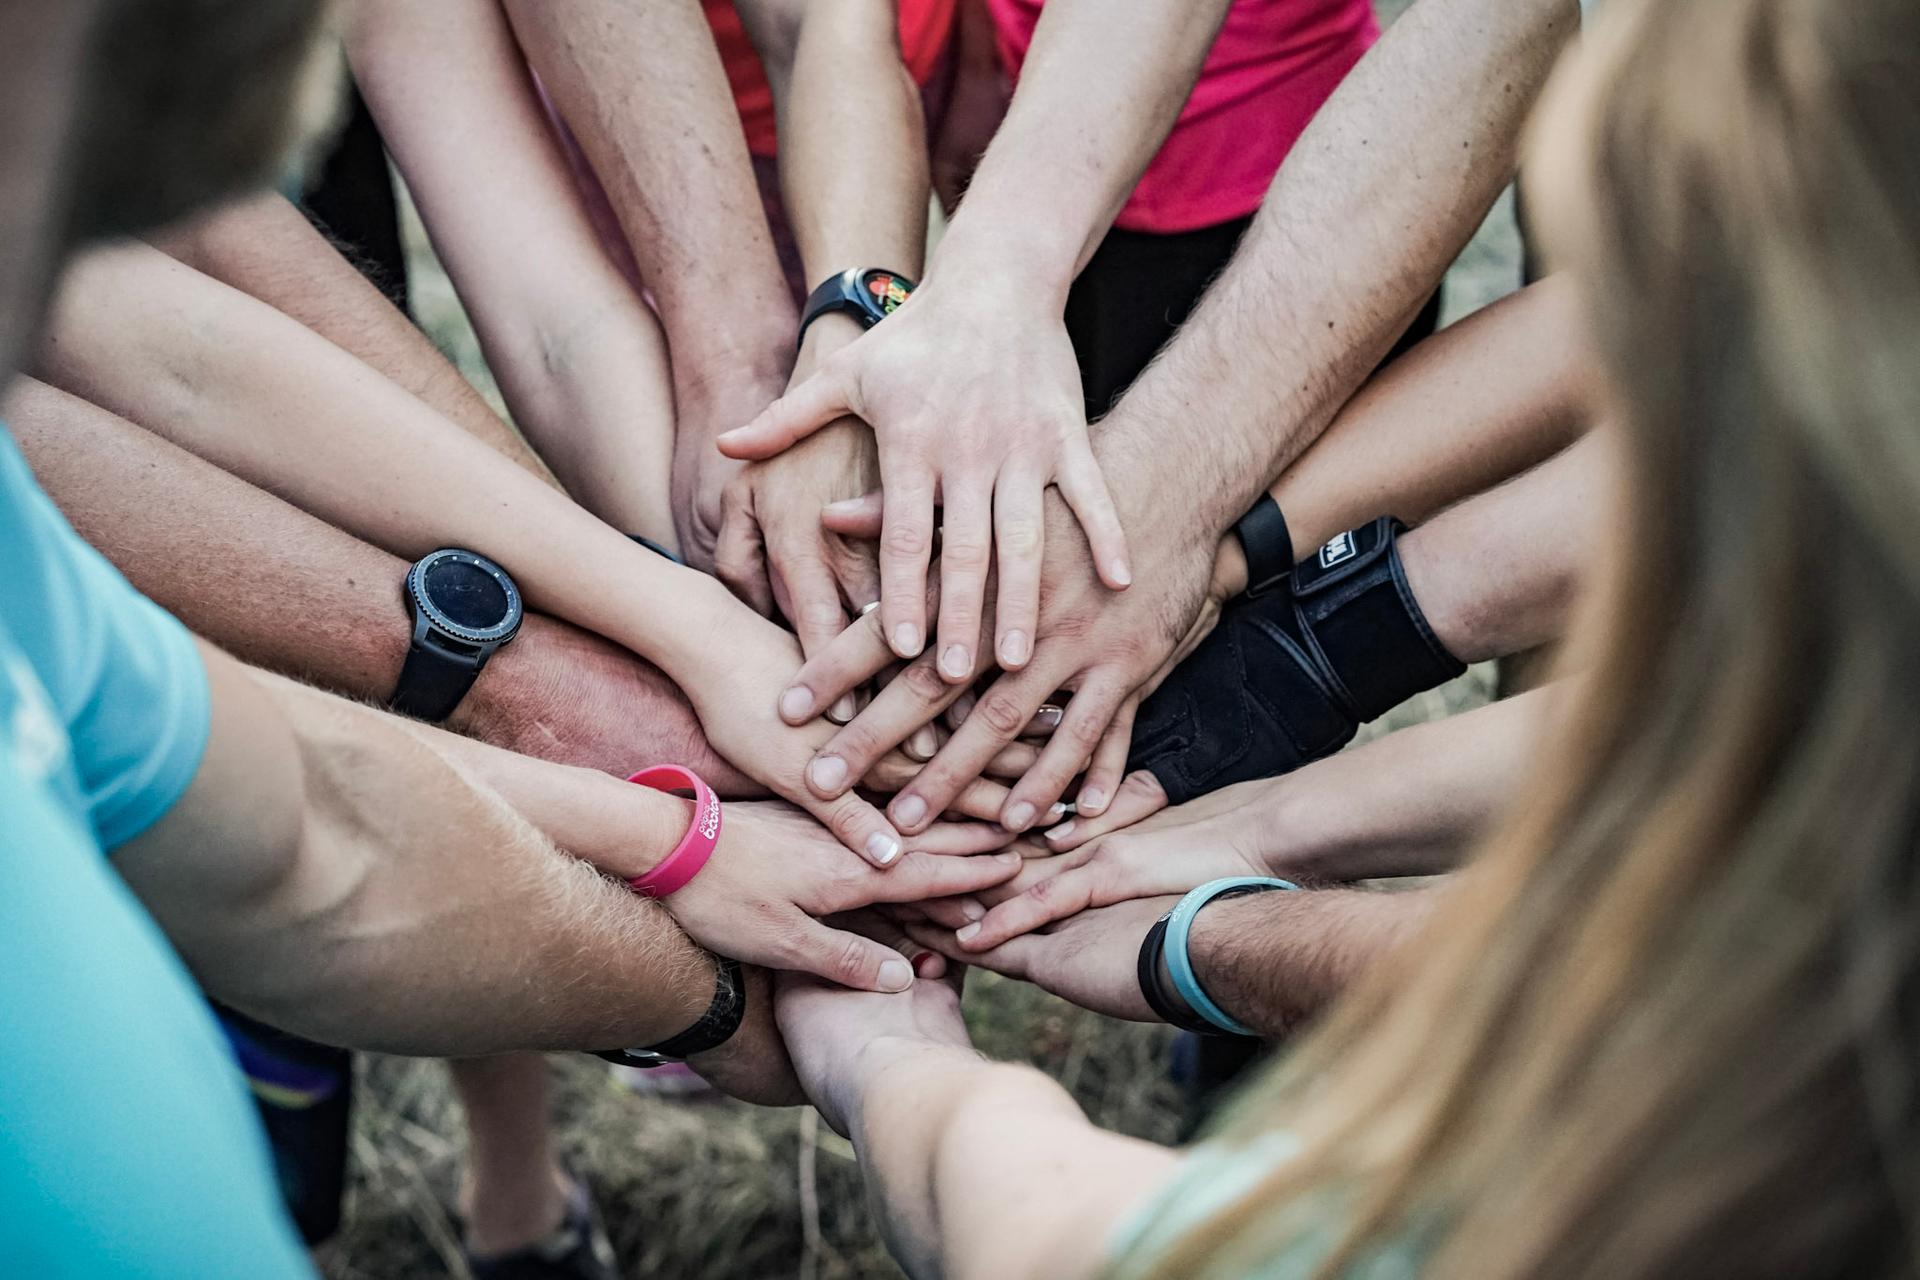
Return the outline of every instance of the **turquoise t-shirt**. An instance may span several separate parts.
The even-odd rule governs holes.
[[[136,837],[174,805],[197,772],[207,741],[210,706],[205,673],[188,633],[82,542],[34,483],[10,436],[0,428],[0,1273],[38,1279],[136,1276],[151,1280],[268,1280],[313,1274],[280,1203],[263,1134],[235,1061],[185,967],[113,868],[105,851]]]

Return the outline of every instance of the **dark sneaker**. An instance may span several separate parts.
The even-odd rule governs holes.
[[[463,1249],[473,1280],[620,1280],[613,1251],[584,1182],[573,1178],[563,1221],[547,1237],[523,1248],[499,1255],[478,1257]]]

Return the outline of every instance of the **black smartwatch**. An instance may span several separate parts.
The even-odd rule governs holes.
[[[518,589],[505,571],[487,558],[465,550],[439,549],[417,562],[407,573],[403,592],[413,619],[411,645],[390,704],[394,710],[430,722],[444,721],[455,710],[493,653],[516,637],[524,611]]]
[[[595,1055],[620,1065],[649,1069],[680,1061],[719,1047],[734,1035],[745,1018],[746,994],[741,964],[732,958],[718,957],[717,962],[716,991],[708,1009],[692,1027],[651,1048],[595,1051]]]
[[[903,305],[915,288],[914,283],[899,273],[879,268],[855,268],[833,276],[812,291],[805,304],[800,323],[799,335],[802,340],[809,326],[822,315],[840,311],[851,313],[863,328],[871,328]]]

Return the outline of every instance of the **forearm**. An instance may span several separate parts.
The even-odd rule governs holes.
[[[1430,913],[1434,889],[1383,891],[1331,889],[1259,894],[1209,903],[1196,917],[1189,936],[1188,954],[1200,985],[1221,1009],[1264,1036],[1281,1036],[1314,1017],[1423,924]]]
[[[609,256],[578,197],[575,179],[538,99],[504,15],[494,5],[420,6],[356,0],[345,7],[348,52],[357,78],[466,307],[516,422],[578,500],[623,531],[675,545],[666,479],[673,442],[674,400],[664,341],[652,313]]]
[[[374,286],[284,197],[275,192],[217,209],[155,239],[155,244],[174,258],[275,308],[344,349],[539,478],[557,484],[547,467],[399,308]]]
[[[1552,685],[1449,717],[1408,727],[1264,783],[1255,804],[1264,838],[1256,850],[1273,875],[1307,883],[1344,883],[1358,879],[1436,874],[1454,868],[1511,798],[1535,753],[1548,719],[1562,694]]]
[[[683,687],[701,670],[702,625],[734,617],[722,588],[645,550],[440,417],[412,396],[288,318],[145,247],[102,251],[70,272],[51,323],[44,363],[53,382],[158,432],[198,455],[405,560],[452,544],[495,558],[515,574],[527,604],[590,629],[654,661]]]
[[[32,379],[20,379],[2,413],[42,485],[74,526],[140,589],[202,635],[245,661],[363,699],[383,702],[395,689],[412,630],[400,589],[408,564],[98,407]],[[712,753],[686,700],[658,670],[604,640],[540,614],[529,614],[518,637],[487,665],[448,723],[483,740],[546,759],[625,774],[643,763],[668,760],[695,768],[728,795],[755,790]]]
[[[1292,149],[1234,259],[1175,340],[1096,431],[1094,444],[1124,520],[1139,521],[1149,511],[1173,509],[1217,538],[1318,435],[1429,296],[1514,169],[1517,132],[1557,54],[1578,23],[1569,0],[1425,0],[1405,13],[1350,74]],[[1169,432],[1189,431],[1197,422],[1206,432],[1194,448],[1166,449]]]
[[[1095,1128],[1059,1086],[1030,1068],[985,1063],[972,1053],[944,1047],[919,1047],[903,1054],[894,1069],[872,1073],[851,1128],[879,1220],[887,1224],[891,1246],[907,1272],[916,1277],[1068,1280],[1100,1272],[1116,1227],[1171,1175],[1175,1158],[1167,1149]],[[869,1051],[883,1055],[894,1051],[883,1042]]]
[[[930,284],[952,275],[960,288],[976,275],[1064,301],[1068,287],[1093,252],[1180,114],[1229,5],[1225,0],[1192,0],[1185,4],[1113,3],[1109,0],[1050,0],[1039,20],[1006,116],[984,156],[928,272]]]
[[[810,285],[849,268],[882,266],[919,278],[924,253],[930,182],[924,116],[919,91],[901,60],[896,6],[889,0],[863,0],[857,3],[805,7],[796,14],[790,66],[782,64],[786,42],[769,36],[765,29],[778,21],[765,4],[740,4],[774,90],[779,125],[781,185],[785,204]],[[865,75],[847,76],[847,67],[867,68]]]
[[[1603,438],[1588,437],[1505,483],[1453,506],[1403,537],[1400,548],[1408,585],[1435,635],[1452,655],[1468,663],[1519,653],[1553,641],[1564,633],[1571,605],[1593,559],[1603,519],[1606,477]]]
[[[205,650],[214,707],[208,754],[185,798],[147,834],[118,851],[115,861],[213,995],[271,1023],[328,1043],[420,1054],[473,1054],[516,1048],[607,1047],[658,1042],[693,1023],[712,996],[713,967],[658,909],[557,850],[495,796],[479,788],[390,717],[274,677],[248,672],[217,651]]]

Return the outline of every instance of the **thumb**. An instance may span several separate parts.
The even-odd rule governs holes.
[[[883,524],[884,509],[882,492],[876,490],[860,497],[833,502],[823,507],[821,513],[821,524],[827,531],[847,537],[865,540],[876,540],[880,537]]]
[[[754,460],[771,457],[851,411],[845,390],[831,369],[823,368],[776,400],[745,426],[724,433],[715,441],[720,452],[731,458]]]
[[[787,949],[787,965],[851,989],[888,993],[906,991],[913,983],[915,973],[909,961],[893,948],[854,933],[834,929],[807,919]]]

